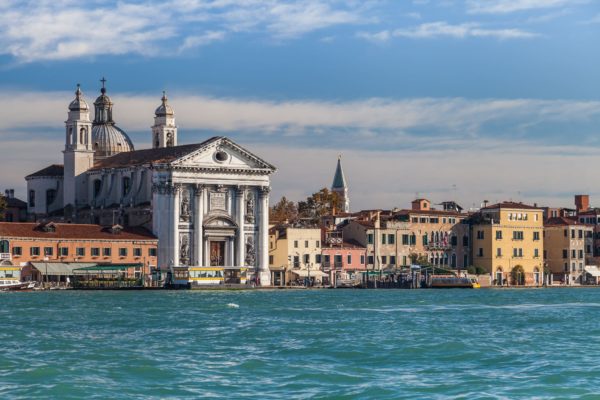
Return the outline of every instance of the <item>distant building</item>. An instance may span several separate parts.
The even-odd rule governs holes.
[[[6,189],[4,197],[6,201],[7,205],[6,209],[4,211],[4,215],[3,222],[25,222],[27,219],[27,203],[15,197],[14,196],[14,189]]]
[[[585,268],[592,255],[593,237],[593,226],[584,224],[573,219],[561,217],[547,219],[544,224],[544,258],[549,271],[553,276],[553,282],[559,281],[565,284],[572,284],[576,283],[580,284],[585,282]]]
[[[338,194],[341,200],[342,207],[341,212],[348,213],[350,212],[350,201],[349,196],[348,187],[342,167],[341,161],[341,157],[342,156],[338,157],[337,165],[333,181],[331,188],[331,191]]]
[[[537,207],[513,202],[504,202],[484,207],[470,218],[471,228],[473,265],[485,268],[492,276],[495,285],[515,285],[538,286],[543,285],[543,254],[544,246],[543,229],[543,210]]]
[[[321,228],[301,228],[283,225],[272,227],[269,232],[269,265],[271,272],[271,278],[274,286],[284,286],[289,284],[293,281],[299,281],[303,282],[310,278],[311,281],[323,283],[323,278],[328,276],[322,272],[322,259],[321,255],[322,239]]]

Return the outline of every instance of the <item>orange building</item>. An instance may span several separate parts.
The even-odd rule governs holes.
[[[120,226],[106,227],[91,224],[35,223],[12,223],[0,222],[0,264],[24,267],[31,267],[33,263],[56,263],[69,264],[73,263],[116,264],[141,264],[148,272],[150,267],[157,265],[157,257],[158,239],[147,230],[143,228],[124,228]],[[26,278],[26,271],[23,271],[22,278]]]

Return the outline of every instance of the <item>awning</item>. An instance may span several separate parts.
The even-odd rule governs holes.
[[[307,276],[314,277],[323,277],[328,275],[322,272],[323,271],[315,270],[310,270],[312,271],[304,270],[293,270],[290,272],[292,272],[300,277],[309,277]]]
[[[96,263],[75,263],[39,262],[31,262],[31,265],[43,275],[58,275],[65,276],[74,275],[74,270],[81,268],[91,267],[96,265]]]
[[[600,268],[599,270],[598,266],[592,265],[586,265],[584,269],[586,270],[584,271],[595,277],[600,277]]]
[[[96,272],[109,271],[124,271],[130,269],[130,268],[141,267],[144,265],[140,263],[135,264],[96,264],[79,268],[76,268],[76,271]]]

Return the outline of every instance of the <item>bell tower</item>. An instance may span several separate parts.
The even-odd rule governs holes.
[[[175,124],[174,112],[172,108],[168,103],[168,100],[165,92],[163,90],[162,103],[156,110],[155,113],[154,124],[152,127],[152,148],[160,148],[177,146],[177,127]]]
[[[66,135],[65,148],[63,152],[64,156],[64,162],[63,199],[65,206],[70,205],[76,208],[77,202],[81,202],[85,200],[86,193],[85,180],[85,172],[93,166],[94,160],[94,153],[92,143],[92,124],[89,113],[89,107],[84,98],[79,84],[77,84],[76,96],[69,106],[68,118],[66,122]]]

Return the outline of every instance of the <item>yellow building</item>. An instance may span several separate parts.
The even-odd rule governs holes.
[[[323,279],[326,275],[322,272],[321,265],[321,228],[296,228],[288,226],[275,226],[270,229],[269,234],[269,265],[271,272],[271,281],[274,286],[284,286],[294,282],[305,284],[310,280],[311,284],[318,284],[323,283]]]
[[[557,217],[546,220],[544,228],[544,257],[549,271],[552,275],[552,280],[555,284],[560,283],[569,285],[574,284],[580,284],[585,282],[585,268],[593,256],[592,250],[593,242],[593,226],[584,224],[575,220],[564,217]]]
[[[544,246],[543,229],[543,209],[515,202],[504,202],[483,208],[471,218],[472,255],[473,265],[485,268],[492,276],[494,285],[514,285],[539,286],[543,284],[543,268],[544,264],[543,255]]]

